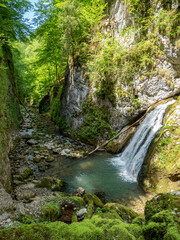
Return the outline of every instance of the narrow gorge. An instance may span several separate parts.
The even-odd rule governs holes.
[[[113,240],[117,239],[128,240],[180,240],[180,84],[180,0],[89,0],[37,0],[18,0],[14,1],[3,0],[0,4],[0,207],[0,239],[5,240],[29,239],[34,240],[75,240],[82,239]]]

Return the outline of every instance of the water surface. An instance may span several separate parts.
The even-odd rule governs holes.
[[[143,191],[138,186],[137,182],[129,182],[124,180],[119,174],[119,170],[112,164],[112,160],[117,157],[104,152],[100,152],[95,154],[88,157],[89,158],[79,160],[69,159],[64,159],[62,165],[62,161],[56,161],[53,168],[49,169],[52,175],[61,178],[67,183],[67,187],[66,191],[73,194],[78,187],[82,187],[88,192],[94,193],[99,192],[103,192],[106,194],[106,198],[110,201],[118,201],[123,198],[134,198],[139,196],[143,194]]]

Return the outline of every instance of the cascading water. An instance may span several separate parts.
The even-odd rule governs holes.
[[[110,160],[113,165],[118,168],[119,174],[124,180],[131,182],[135,182],[137,181],[137,177],[142,165],[147,152],[150,145],[152,141],[155,137],[158,131],[161,129],[164,115],[167,107],[175,102],[175,99],[164,104],[157,106],[154,110],[147,114],[146,118],[145,118],[136,132],[130,142],[122,153],[117,156],[117,157]]]

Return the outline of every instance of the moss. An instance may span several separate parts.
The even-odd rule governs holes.
[[[133,219],[132,223],[135,224],[137,224],[141,226],[144,224],[145,220],[143,217],[135,217],[137,218]]]
[[[87,212],[85,216],[85,219],[88,219],[92,217],[94,210],[94,204],[92,199],[91,198],[88,202]]]
[[[72,223],[77,222],[78,222],[78,219],[76,213],[73,212],[71,220]]]
[[[180,240],[180,231],[178,226],[170,226],[169,228],[168,226],[167,232],[164,236],[163,240]]]
[[[49,198],[51,199],[46,199],[46,202],[53,203],[59,203],[60,205],[61,206],[68,205],[73,207],[80,208],[86,205],[85,204],[85,203],[83,199],[79,197],[75,196],[59,196],[61,197]]]
[[[31,168],[29,168],[25,170],[23,174],[22,174],[17,178],[20,180],[24,180],[28,178],[34,174],[34,170]]]
[[[120,225],[127,229],[130,234],[131,234],[137,239],[142,235],[143,235],[142,229],[141,226],[140,226],[137,224],[128,224],[124,223]]]
[[[174,211],[176,212],[180,211],[180,197],[169,193],[165,194],[160,194],[156,196],[152,199],[151,200],[146,202],[145,208],[144,213],[145,211],[145,219],[147,223],[152,217],[154,215],[164,210]]]
[[[111,209],[102,209],[102,211],[99,211],[95,214],[97,215],[101,217],[101,218],[112,219],[118,219],[122,221],[123,222],[122,218],[121,218],[115,210]]]
[[[107,239],[110,240],[114,239],[114,240],[118,239],[117,240],[119,239],[128,240],[134,240],[136,239],[133,235],[129,233],[127,229],[120,225],[116,225],[112,227],[111,228],[108,232],[107,235]]]
[[[86,117],[80,129],[74,133],[75,138],[80,138],[81,140],[91,144],[93,145],[96,144],[99,138],[103,138],[105,134],[107,138],[109,138],[113,135],[113,131],[111,129],[109,122],[110,117],[109,110],[104,108],[99,107],[95,104],[91,98],[89,98],[84,102],[82,111],[83,113]]]
[[[94,204],[98,207],[102,208],[104,206],[101,200],[94,194],[88,193],[89,194],[85,194],[83,197],[83,198],[85,202],[90,202],[88,201],[92,200]]]
[[[133,209],[127,207],[120,204],[114,203],[108,203],[103,207],[111,209],[116,210],[119,215],[124,221],[128,222],[132,222],[132,220],[136,218],[137,216],[138,218],[138,214],[132,210]]]
[[[166,232],[166,224],[164,223],[158,223],[150,222],[150,223],[144,226],[143,229],[143,234],[146,240],[150,240],[154,239],[158,240],[162,240]]]
[[[61,210],[59,205],[57,204],[48,204],[42,207],[42,221],[54,222],[58,220],[60,218],[61,214]]]
[[[63,185],[63,183],[60,179],[48,177],[47,177],[40,179],[40,181],[35,185],[38,187],[42,188],[46,188],[50,189],[54,191],[60,191]]]
[[[143,169],[140,175],[140,182],[143,182],[144,188],[150,191],[154,191],[158,193],[171,191],[173,184],[173,190],[179,190],[178,182],[179,178],[178,174],[180,166],[180,145],[178,144],[180,132],[180,127],[177,123],[178,119],[178,110],[180,102],[179,98],[175,103],[168,107],[163,122],[163,128],[159,132],[158,136],[153,141],[148,151],[143,168],[145,170],[146,170],[143,174]],[[147,186],[145,179],[148,178],[151,185]]]

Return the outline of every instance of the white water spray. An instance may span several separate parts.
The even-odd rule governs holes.
[[[137,182],[137,177],[142,165],[147,152],[150,145],[152,141],[155,137],[158,132],[162,127],[163,122],[163,118],[167,107],[175,102],[175,99],[164,104],[157,106],[154,110],[147,114],[146,118],[143,120],[140,126],[123,152],[116,157],[112,159],[111,158],[111,163],[118,168],[119,174],[125,181],[133,182]]]

